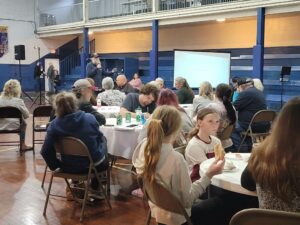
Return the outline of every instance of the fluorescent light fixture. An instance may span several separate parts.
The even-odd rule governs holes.
[[[220,18],[215,21],[219,22],[223,22],[227,19],[223,18]]]

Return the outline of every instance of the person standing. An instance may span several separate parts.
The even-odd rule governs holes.
[[[41,87],[40,78],[43,73],[43,68],[40,62],[38,61],[35,66],[34,71],[35,88],[35,92],[38,93]]]
[[[55,92],[55,82],[54,82],[57,70],[55,70],[55,68],[52,62],[51,63],[50,61],[49,66],[47,70],[48,86],[49,90],[49,94],[54,94]]]
[[[113,76],[117,69],[115,68],[112,69],[112,71],[105,71],[102,66],[99,56],[97,53],[93,53],[91,58],[91,62],[88,63],[86,67],[86,74],[88,78],[92,78],[94,80],[95,84],[96,87],[101,88],[102,79],[105,77],[109,76]]]

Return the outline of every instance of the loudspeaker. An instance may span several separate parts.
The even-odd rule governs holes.
[[[14,46],[15,55],[15,59],[18,60],[25,60],[25,46],[23,45],[18,45]]]
[[[291,66],[283,66],[281,70],[281,75],[280,73],[281,76],[290,75],[291,73]]]

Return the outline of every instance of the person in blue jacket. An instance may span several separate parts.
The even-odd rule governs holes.
[[[77,109],[77,101],[74,94],[66,92],[61,92],[55,96],[54,103],[56,118],[52,121],[47,129],[47,132],[45,140],[41,150],[41,154],[51,170],[61,169],[65,172],[72,173],[84,173],[88,172],[89,162],[88,158],[84,157],[61,155],[60,160],[57,156],[54,144],[59,138],[70,136],[80,139],[87,147],[98,171],[103,171],[107,169],[109,165],[107,155],[107,144],[106,139],[99,129],[99,125],[96,119],[92,114],[86,113]],[[92,181],[92,189],[98,189],[98,183],[96,179]]]

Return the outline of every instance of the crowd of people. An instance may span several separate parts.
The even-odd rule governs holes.
[[[247,78],[232,78],[232,85],[220,83],[214,91],[209,81],[200,84],[199,95],[195,95],[185,78],[179,76],[175,80],[176,91],[165,88],[163,79],[159,78],[144,85],[138,74],[134,74],[133,79],[129,82],[124,74],[120,74],[114,79],[108,74],[105,78],[99,71],[101,64],[97,57],[93,57],[91,64],[87,67],[90,72],[87,76],[92,79],[81,79],[76,81],[73,86],[72,92],[62,92],[56,95],[53,101],[54,113],[48,128],[46,138],[41,150],[42,155],[51,170],[61,168],[69,172],[85,172],[88,168],[86,160],[79,157],[67,157],[57,158],[54,146],[55,140],[62,137],[71,136],[78,138],[86,144],[99,171],[105,170],[108,166],[106,139],[99,129],[107,120],[93,107],[96,98],[100,99],[103,105],[120,106],[120,114],[124,117],[128,113],[135,117],[136,109],[140,108],[147,121],[140,133],[137,146],[134,152],[132,161],[137,173],[150,182],[157,180],[162,181],[180,201],[186,209],[194,224],[216,224],[216,220],[208,217],[212,215],[209,210],[221,210],[218,201],[235,209],[224,212],[217,220],[219,224],[224,224],[236,211],[249,206],[234,207],[239,203],[224,202],[222,191],[218,190],[216,200],[206,199],[205,191],[210,184],[213,176],[222,172],[225,162],[224,158],[216,158],[212,163],[205,174],[200,176],[199,169],[202,162],[215,156],[214,151],[215,146],[220,145],[227,151],[252,152],[248,165],[241,177],[242,185],[249,190],[257,190],[260,208],[300,212],[300,196],[299,157],[300,143],[297,137],[300,126],[300,98],[297,97],[289,101],[279,113],[277,120],[272,125],[272,132],[261,144],[252,151],[252,144],[251,139],[247,139],[241,147],[241,135],[248,127],[253,115],[259,111],[267,108],[262,84],[259,80]],[[24,120],[28,117],[29,113],[23,101],[20,97],[21,89],[19,82],[15,80],[10,80],[5,83],[0,99],[0,106],[11,106],[18,107],[22,112]],[[152,214],[159,224],[182,224],[186,222],[184,217],[164,210],[149,202]],[[223,140],[219,140],[222,133],[229,125],[234,125],[234,129],[230,138]],[[270,129],[270,124],[256,124],[251,128],[255,131],[264,132]],[[189,115],[179,104],[191,104],[193,108],[193,114]],[[175,146],[186,145],[186,150],[184,156],[173,150]],[[22,148],[26,150],[25,139],[26,122],[22,130]],[[0,128],[15,123],[0,119]],[[95,90],[95,85],[99,87],[101,82],[102,92],[96,95]],[[98,183],[94,180],[92,188],[97,188]],[[198,198],[203,198],[199,203]]]

